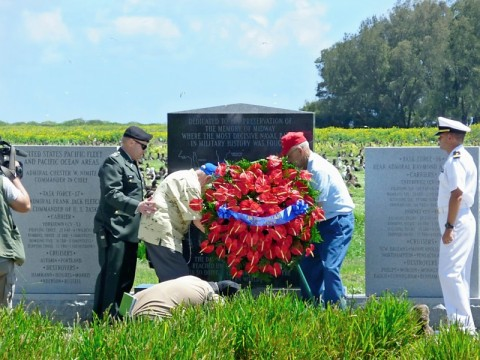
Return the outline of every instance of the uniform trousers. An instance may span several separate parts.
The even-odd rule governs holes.
[[[166,281],[189,275],[189,268],[183,254],[172,249],[160,245],[156,245],[148,243],[145,243],[148,257],[153,267],[160,282]]]
[[[470,305],[470,280],[476,229],[476,221],[471,211],[467,207],[460,210],[453,232],[454,238],[452,243],[445,245],[441,240],[439,253],[438,272],[441,286],[447,315],[451,322],[457,322],[465,331],[472,333],[476,332]],[[447,222],[447,212],[439,213],[439,225],[442,235],[445,230],[444,224]]]
[[[112,236],[109,232],[105,232],[106,242],[97,233],[98,250],[99,262],[101,269],[96,281],[93,311],[101,317],[105,311],[110,307],[109,314],[114,317],[118,316],[118,311],[124,292],[130,292],[135,279],[137,257],[138,243],[127,242],[119,240]]]
[[[4,258],[0,257],[0,306],[10,308],[12,308],[12,304],[15,287],[16,276],[15,275],[15,265],[13,260],[8,258]]]

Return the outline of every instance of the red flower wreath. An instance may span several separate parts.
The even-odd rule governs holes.
[[[284,158],[271,156],[251,163],[245,159],[233,164],[220,163],[216,172],[217,177],[201,199],[192,200],[190,206],[193,210],[202,212],[202,223],[206,230],[206,239],[201,243],[200,252],[207,254],[215,252],[217,257],[225,261],[233,278],[240,278],[244,272],[254,276],[272,275],[276,277],[280,276],[284,267],[290,268],[297,263],[302,255],[313,256],[313,243],[320,240],[314,223],[325,219],[323,210],[316,205],[314,200],[317,194],[308,183],[312,175],[306,170],[299,171]]]

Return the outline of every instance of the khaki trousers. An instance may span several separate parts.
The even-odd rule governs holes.
[[[16,277],[15,276],[15,267],[13,259],[3,258],[0,257],[0,306],[10,308],[12,308],[12,303],[14,294]]]

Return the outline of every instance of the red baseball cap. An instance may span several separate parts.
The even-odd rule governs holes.
[[[293,147],[306,141],[308,140],[304,136],[303,132],[288,132],[288,133],[284,135],[281,139],[281,144],[282,148],[281,152],[281,156],[286,156],[292,147]]]

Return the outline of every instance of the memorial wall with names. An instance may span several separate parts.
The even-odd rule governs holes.
[[[366,248],[366,295],[387,291],[400,292],[406,290],[411,297],[443,297],[438,277],[438,254],[441,234],[437,218],[438,177],[448,154],[436,147],[403,147],[401,148],[366,148],[365,153],[366,166],[365,171],[365,226]],[[472,272],[471,291],[472,297],[478,296],[479,290],[478,232],[478,204],[479,194],[477,189],[476,199],[472,210],[477,219],[477,235]],[[479,162],[479,147],[467,147],[478,168]]]
[[[45,146],[17,146],[27,153],[28,157],[18,159],[24,163],[24,175],[22,181],[31,198],[32,210],[25,214],[14,213],[14,219],[21,232],[26,254],[25,264],[17,269],[17,294],[26,293],[93,293],[95,280],[99,270],[96,240],[93,230],[93,219],[99,202],[100,192],[98,173],[99,168],[105,158],[115,151],[115,147]]]

